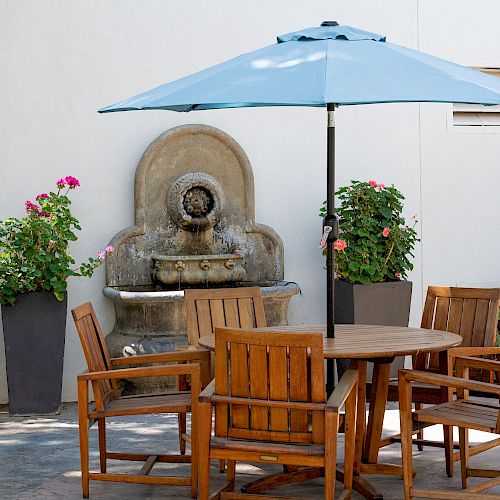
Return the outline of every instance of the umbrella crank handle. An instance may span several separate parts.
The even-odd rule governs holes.
[[[338,217],[334,214],[325,216],[323,224],[324,235],[326,231],[328,240],[334,242],[339,236],[339,224]],[[328,226],[330,229],[326,229]]]

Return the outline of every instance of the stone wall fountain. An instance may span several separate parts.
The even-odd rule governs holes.
[[[272,325],[286,325],[290,297],[301,292],[297,284],[283,281],[283,243],[271,227],[255,223],[254,188],[252,168],[246,155],[237,142],[219,129],[203,125],[187,125],[171,129],[160,135],[145,151],[136,170],[135,185],[135,225],[119,232],[111,241],[116,250],[106,261],[106,287],[102,293],[114,302],[117,323],[106,339],[112,356],[171,351],[187,343],[183,294],[185,288],[261,286],[268,323]]]

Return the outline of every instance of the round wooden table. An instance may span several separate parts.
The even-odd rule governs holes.
[[[390,365],[396,356],[414,355],[418,353],[439,352],[446,358],[446,349],[459,345],[463,340],[461,336],[447,332],[417,328],[373,325],[343,325],[335,325],[335,338],[324,338],[324,359],[351,359],[351,367],[359,369],[359,383],[354,476],[353,488],[366,498],[373,499],[384,498],[361,474],[403,475],[401,466],[377,463],[389,383]],[[326,326],[281,326],[254,329],[256,332],[277,333],[321,333],[326,336]],[[368,361],[374,362],[373,377],[371,387],[369,415],[366,423],[366,370]],[[246,493],[257,493],[269,487],[265,479],[260,479],[246,486]],[[215,350],[215,337],[211,335],[199,338],[199,344],[213,351]],[[294,478],[292,473],[283,473],[283,482],[293,482]],[[319,476],[319,470],[311,469],[310,478]],[[298,471],[297,476],[304,479],[304,471]],[[343,473],[338,471],[339,480],[343,481]],[[276,481],[274,477],[272,485],[276,486]]]

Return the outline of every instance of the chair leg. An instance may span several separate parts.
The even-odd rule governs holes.
[[[334,500],[334,497],[336,473],[337,443],[339,416],[337,412],[327,410],[325,413],[325,466],[324,470],[325,478],[325,492],[324,496],[325,500]]]
[[[98,421],[99,448],[100,460],[100,469],[101,473],[106,473],[107,467],[106,452],[107,454],[106,445],[106,423],[104,418],[99,418]]]
[[[199,485],[199,496],[200,500],[208,500],[209,496],[210,462],[210,440],[212,419],[211,404],[200,402],[198,406],[198,441]]]
[[[446,470],[448,477],[453,477],[454,468],[453,461],[453,426],[443,425],[444,441],[445,452]]]
[[[413,477],[412,460],[412,398],[411,385],[403,377],[400,372],[398,377],[399,393],[400,426],[401,434],[402,463],[403,467],[404,493],[405,500],[411,500],[412,496],[412,481]]]
[[[461,465],[462,487],[463,489],[467,488],[468,480],[469,454],[469,448],[468,429],[463,428],[459,428],[459,435],[460,455]]]
[[[82,494],[83,498],[89,498],[89,460],[88,437],[88,388],[87,381],[78,381],[78,411],[79,429],[80,451],[82,490]]]
[[[186,413],[184,412],[178,414],[179,440],[180,455],[185,455],[186,451],[186,442],[184,438],[183,439],[183,434],[186,434],[187,427],[186,422]]]
[[[420,429],[416,434],[416,438],[420,440],[423,440],[424,438],[424,429]],[[420,410],[423,408],[423,404],[421,403],[416,402],[415,405],[415,410]],[[423,443],[418,443],[417,445],[417,449],[420,451],[424,450],[423,449]]]
[[[352,490],[354,467],[354,456],[356,432],[357,400],[357,388],[352,391],[346,401],[345,408],[345,413],[344,430],[345,434],[344,447],[344,490],[351,492]],[[348,493],[348,498],[350,498],[350,493]]]
[[[227,478],[228,482],[232,485],[231,491],[234,491],[235,473],[235,469],[236,461],[232,460],[228,460],[227,463]]]

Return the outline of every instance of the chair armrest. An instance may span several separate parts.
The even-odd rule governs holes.
[[[448,358],[455,358],[459,356],[471,356],[494,355],[500,355],[500,347],[457,347],[448,349]]]
[[[157,376],[171,376],[194,375],[199,377],[200,371],[200,366],[197,364],[180,364],[182,365],[155,366],[121,369],[96,372],[84,372],[77,377],[78,381],[98,380],[128,378],[135,378]]]
[[[420,382],[443,387],[453,387],[459,389],[471,390],[495,394],[500,396],[500,386],[483,382],[480,382],[462,378],[413,370],[408,370],[404,369],[399,371],[399,384],[404,383]]]
[[[357,391],[358,380],[359,376],[358,370],[352,369],[347,369],[326,403],[326,409],[331,411],[338,412],[345,402],[353,390]]]
[[[456,358],[456,367],[459,372],[464,368],[482,369],[483,370],[494,371],[500,374],[500,361],[488,359],[473,357],[465,356],[461,356]]]
[[[205,388],[200,394],[199,397],[199,402],[205,403],[210,402],[213,395],[215,391],[215,379],[213,379]]]
[[[147,364],[160,363],[172,363],[182,361],[210,361],[210,351],[200,347],[198,348],[185,351],[178,351],[174,352],[153,354],[113,358],[111,360],[112,366],[115,367]]]

